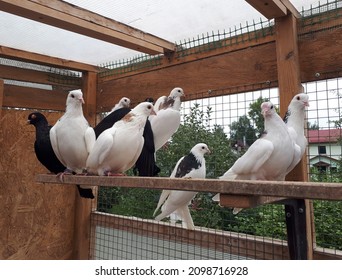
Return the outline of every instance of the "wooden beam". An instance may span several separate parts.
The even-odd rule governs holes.
[[[160,65],[121,74],[104,76],[99,75],[97,112],[110,111],[115,101],[128,94],[133,103],[141,101],[150,96],[156,99],[162,94],[167,94],[175,86],[174,81],[185,90],[185,96],[183,100],[187,100],[232,94],[243,92],[254,91],[278,86],[277,58],[275,36],[270,36],[260,44],[254,41],[242,43],[231,47],[227,47],[177,58],[170,62],[163,61]],[[299,48],[300,76],[303,83],[328,78],[322,74],[318,79],[314,74],[318,73],[331,73],[330,78],[336,78],[341,71],[342,59],[341,47],[342,41],[342,29],[327,25],[329,31],[323,32],[317,32],[317,25],[315,25],[310,36],[299,37]],[[342,24],[342,16],[335,24]],[[286,73],[288,78],[292,73]],[[310,31],[305,28],[305,33]]]
[[[233,195],[229,195],[221,194],[219,203],[221,207],[226,207],[247,208],[253,208],[261,205],[273,203],[278,202],[285,199],[284,197],[280,197],[260,196],[253,196]]]
[[[2,109],[3,105],[4,93],[4,82],[1,78],[0,80],[0,120],[1,118]]]
[[[263,15],[267,18],[270,19],[280,17],[287,15],[287,9],[285,5],[283,4],[281,0],[246,0],[246,1]]]
[[[4,87],[4,92],[3,105],[1,106],[8,107],[17,108],[50,110],[63,111],[65,110],[65,104],[67,96],[67,93],[58,91],[33,88],[10,85],[5,84]]]
[[[82,89],[84,96],[85,104],[84,111],[84,115],[90,124],[91,126],[95,126],[96,122],[96,105],[97,83],[97,73],[93,72],[85,72],[83,75],[83,85]]]
[[[300,13],[291,2],[290,0],[281,0],[281,1],[286,7],[289,13],[293,14],[296,18],[301,18],[301,14]]]
[[[149,54],[158,54],[166,52],[171,52],[175,51],[175,44],[157,37],[143,32],[139,30],[124,24],[78,7],[62,1],[54,0],[0,0],[0,9],[6,12],[10,13],[33,20],[87,36],[97,39]]]
[[[145,177],[123,176],[119,177],[111,176],[83,176],[73,175],[64,177],[64,183],[69,184],[75,184],[97,186],[117,186],[134,188],[163,189],[183,190],[238,195],[270,196],[275,197],[298,198],[304,198],[322,200],[342,200],[342,183],[320,183],[306,182],[284,181],[261,181],[239,180],[199,179],[186,179],[162,177]],[[60,183],[59,179],[54,175],[40,174],[36,176],[36,182],[47,183]]]
[[[75,225],[74,230],[74,258],[76,259],[83,260],[88,259],[90,251],[90,244],[91,222],[90,216],[93,209],[92,204],[94,200],[81,198],[77,193],[76,198]],[[96,117],[96,92],[97,74],[94,72],[86,72],[83,76],[83,85],[82,89],[84,97],[85,102],[84,109],[84,116],[93,127],[95,125]]]
[[[5,79],[34,83],[51,85],[69,88],[71,89],[80,88],[81,84],[81,78],[54,73],[40,71],[11,66],[5,65],[0,65],[0,78]]]
[[[272,81],[277,80],[275,44],[262,44],[257,47],[245,48],[241,50],[218,54],[214,56],[208,56],[208,53],[196,54],[191,58],[198,58],[190,61],[180,59],[172,65],[166,63],[161,67],[136,75],[132,72],[125,77],[118,77],[117,79],[99,84],[98,105],[98,112],[109,110],[113,107],[113,99],[124,96],[131,98],[132,102],[144,100],[147,97],[152,97],[156,99],[162,95],[168,95],[171,90],[176,86],[183,87],[185,94],[185,98],[189,98],[189,93],[206,92],[201,98],[215,96],[215,92],[207,93],[212,89],[228,88],[241,86],[240,90],[243,91],[250,85],[261,83],[265,85],[266,81]],[[112,96],[114,92],[117,96]]]
[[[27,62],[50,66],[57,68],[69,69],[79,71],[91,71],[96,72],[101,71],[99,67],[83,63],[68,60],[49,56],[44,55],[31,52],[24,51],[3,46],[0,46],[0,57],[2,57]]]
[[[277,62],[280,103],[280,112],[283,117],[287,111],[288,105],[296,93],[305,92],[301,84],[298,44],[297,24],[297,20],[293,14],[289,14],[287,17],[276,18],[276,40]],[[308,181],[308,169],[306,152],[303,156],[299,164],[286,176],[286,180],[295,181]],[[307,252],[308,259],[312,259],[313,257],[311,220],[313,217],[310,211],[309,203],[307,200],[305,203],[306,212],[305,214],[306,220]]]
[[[299,58],[297,28],[297,22],[295,17],[291,14],[288,16],[276,19],[276,46],[277,60],[278,78],[280,102],[280,114],[284,116],[291,101],[294,95],[304,91],[303,87],[301,83]],[[307,181],[306,156],[305,154],[301,162],[287,178],[290,180]]]

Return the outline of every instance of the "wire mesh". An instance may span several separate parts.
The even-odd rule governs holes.
[[[204,53],[209,51],[236,45],[251,41],[255,41],[261,38],[275,35],[274,20],[264,20],[260,19],[247,22],[222,30],[214,31],[200,34],[192,38],[185,39],[175,43],[177,47],[174,57],[177,59],[195,54]],[[342,6],[342,0],[336,0],[323,3],[319,2],[317,6],[311,6],[310,9],[300,11],[302,16],[299,20],[299,29],[298,33],[300,37],[309,35],[305,27],[315,26],[322,30],[326,30],[325,22],[340,18],[342,14],[341,10]],[[133,58],[118,61],[110,62],[100,66],[104,70],[98,75],[101,77],[106,77],[118,75],[130,72],[162,65],[163,59],[163,55],[141,55]],[[339,24],[338,26],[330,26],[327,28],[340,28]]]
[[[160,190],[100,187],[97,209],[92,218],[94,228],[91,257],[95,259],[250,259],[288,259],[286,227],[283,204],[271,204],[245,210],[234,216],[231,208],[222,208],[212,201],[213,193],[198,193],[189,206],[197,230],[191,231],[184,229],[180,223],[165,219],[161,222],[154,221],[152,214],[159,200]],[[157,152],[157,163],[162,170],[160,176],[169,176],[178,158],[187,153],[193,145],[199,142],[207,142],[213,153],[206,158],[207,178],[216,178],[224,173],[258,136],[258,120],[251,115],[252,105],[265,100],[269,100],[279,107],[279,97],[277,88],[271,87],[262,90],[245,92],[239,94],[202,98],[182,103],[182,124],[169,143]],[[341,105],[342,79],[338,77],[304,84],[305,91],[309,96],[310,106],[307,111],[307,135],[309,143],[307,154],[309,177],[311,181],[341,182],[342,167],[341,146]],[[341,256],[342,244],[342,203],[338,201],[314,201],[314,241],[317,248],[331,254]],[[325,154],[320,153],[321,146],[325,146]],[[240,123],[241,118],[248,122],[246,127],[246,122]],[[241,128],[243,133],[234,133]]]
[[[51,90],[57,87],[61,88],[66,87],[64,88],[73,87],[81,87],[81,82],[82,72],[74,71],[66,69],[61,69],[43,65],[39,64],[31,63],[4,58],[0,58],[0,65],[8,66],[13,67],[24,69],[37,71],[38,72],[47,73],[47,82],[50,84],[24,82],[16,80],[5,80],[6,84],[22,86]]]

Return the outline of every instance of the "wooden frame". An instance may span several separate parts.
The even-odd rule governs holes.
[[[321,30],[315,26],[299,28],[297,22],[298,13],[288,0],[247,1],[269,18],[276,17],[276,35],[271,35],[220,49],[177,58],[169,53],[177,51],[174,44],[162,39],[61,1],[53,0],[0,0],[0,10],[4,11],[112,43],[151,54],[164,54],[161,65],[109,78],[97,78],[102,69],[96,66],[0,46],[0,56],[16,60],[83,72],[81,85],[86,99],[85,116],[93,126],[96,122],[96,113],[109,110],[119,98],[129,92],[134,104],[146,98],[145,93],[155,98],[170,91],[170,81],[176,79],[185,90],[193,94],[188,99],[197,98],[196,93],[201,91],[202,97],[207,97],[226,94],[224,87],[229,88],[230,94],[244,91],[257,85],[261,88],[267,81],[279,85],[282,115],[291,97],[300,90],[300,82],[317,80],[315,73],[341,71],[342,60],[341,49],[335,42],[341,40],[342,28],[332,28],[327,36],[322,31],[342,24],[341,18],[331,19]],[[175,189],[220,192],[223,199],[231,199],[222,203],[227,206],[238,207],[244,202],[248,208],[286,198],[341,200],[342,195],[341,184],[307,183],[304,160],[289,178],[305,182],[267,182],[202,180],[173,180],[166,178],[112,178],[71,176],[64,179],[71,184],[137,187],[161,189]],[[45,109],[64,111],[66,94],[65,90],[44,90],[6,85],[0,80],[0,106],[7,107]],[[74,258],[81,259],[87,258],[89,251],[90,218],[92,209],[90,202],[76,197],[74,244]],[[45,74],[32,70],[17,69],[10,66],[0,66],[4,73],[0,78],[26,81],[61,86],[66,86],[62,83],[49,82]],[[36,180],[47,183],[58,183],[55,177],[50,175],[39,175]],[[312,222],[309,215],[308,235],[312,235],[310,231]],[[215,85],[217,92],[211,93],[211,84]]]
[[[0,10],[7,12],[23,17],[64,29],[88,36],[138,51],[150,54],[157,54],[171,52],[175,51],[175,44],[152,35],[148,34],[119,22],[99,15],[62,1],[54,0],[0,0]]]
[[[82,176],[74,175],[64,177],[64,183],[69,184],[74,184],[96,186],[102,186],[106,187],[115,186],[138,188],[182,190],[207,192],[228,194],[234,195],[257,196],[262,196],[294,198],[326,200],[342,200],[342,183],[324,183],[285,181],[260,181],[238,180],[199,179],[184,179],[178,178],[158,177],[112,176]],[[53,175],[43,174],[36,175],[36,182],[47,183],[61,183],[57,177]]]

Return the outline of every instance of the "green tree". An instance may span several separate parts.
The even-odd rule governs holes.
[[[307,122],[307,126],[308,130],[319,130],[319,124],[318,126],[317,122],[314,122],[313,124],[309,122]]]
[[[261,113],[261,104],[264,102],[266,102],[270,99],[266,98],[259,97],[257,100],[249,105],[249,110],[248,115],[254,124],[256,128],[257,133],[257,137],[259,137],[264,130],[264,119]]]
[[[233,122],[230,126],[230,139],[233,144],[245,147],[246,145],[249,146],[257,139],[256,132],[257,132],[253,125],[252,125],[250,120],[246,115],[242,115],[244,116],[239,117],[238,121]]]

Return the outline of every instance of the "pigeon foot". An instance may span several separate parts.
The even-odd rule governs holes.
[[[64,183],[64,176],[67,175],[72,175],[73,173],[73,171],[69,169],[65,169],[65,171],[63,172],[58,173],[56,177],[58,178],[61,183]]]

